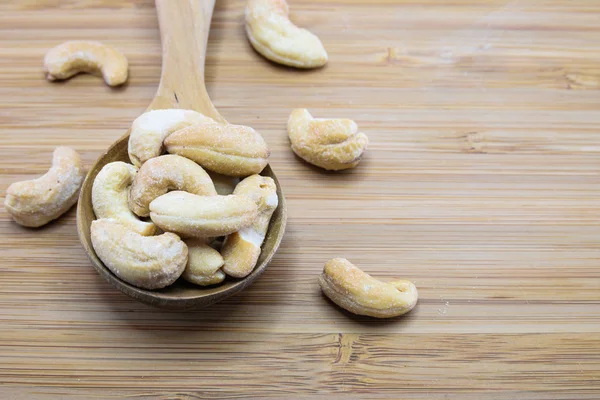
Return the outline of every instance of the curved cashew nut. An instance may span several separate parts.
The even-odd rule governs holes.
[[[106,267],[123,280],[135,286],[146,289],[159,289],[172,284],[180,277],[186,266],[188,255],[188,249],[184,242],[176,235],[172,233],[166,233],[156,236],[143,236],[129,229],[114,219],[99,219],[93,221],[91,225],[91,240],[95,251]]]
[[[205,124],[192,125],[177,131],[168,136],[164,142],[167,152],[189,158],[208,170],[229,176],[243,177],[261,172],[267,164],[270,153],[266,143],[260,134],[250,127],[240,125],[224,124]]]
[[[355,314],[381,318],[389,318],[405,314],[414,308],[418,299],[418,293],[414,284],[406,280],[401,280],[384,283],[370,276],[342,257],[330,260],[326,263],[322,274],[319,278],[319,284],[324,294],[339,306]]]
[[[163,141],[172,133],[178,130],[193,124],[210,123],[216,123],[212,119],[198,112],[192,110],[176,109],[163,109],[150,111],[143,114],[134,120],[131,127],[130,136],[128,144],[128,151],[131,162],[138,168],[149,159],[159,156],[162,152],[163,146]]]
[[[314,119],[306,109],[295,109],[290,115],[287,127],[292,149],[299,157],[312,164],[328,170],[341,170],[355,167],[360,161],[362,156],[368,145],[368,139],[366,135],[358,131],[356,123],[348,119]]]
[[[228,236],[225,241],[221,252],[225,263],[223,269],[225,273],[233,277],[242,278],[250,274],[254,268],[261,252],[261,246],[265,238],[269,225],[270,219],[278,204],[278,200],[275,182],[271,178],[258,175],[252,175],[239,183],[234,191],[234,195],[242,195],[247,197],[257,204],[259,212],[258,216],[254,222],[249,226]]]
[[[129,193],[129,208],[138,215],[144,217],[150,214],[149,204],[156,198],[166,193],[170,190],[180,190],[199,195],[217,195],[213,182],[203,168],[189,159],[176,155],[164,155],[149,160],[143,164],[135,177]]]
[[[120,52],[114,48],[103,44],[99,42],[87,41],[67,41],[53,48],[47,52],[44,61],[44,70],[47,75],[47,79],[51,81],[67,79],[79,73],[84,72],[95,74],[101,74],[107,85],[112,86],[117,86],[122,84],[127,80],[128,74],[128,62],[126,57]]]
[[[258,209],[255,203],[244,196],[237,195],[221,196],[200,196],[180,191],[173,191],[158,197],[150,203],[150,216],[153,222],[163,230],[177,233],[184,236],[197,238],[228,235],[250,225],[257,217]]]
[[[118,161],[106,164],[97,175],[93,183],[92,192],[92,203],[95,214],[97,218],[113,218],[128,228],[144,236],[150,236],[156,234],[156,226],[152,223],[139,220],[128,207],[128,194],[132,183],[137,172],[137,170],[133,165]]]
[[[8,188],[4,204],[6,209],[17,223],[29,227],[38,227],[46,224],[62,215],[77,202],[79,192],[84,179],[85,173],[79,154],[71,148],[65,147],[57,147],[53,153],[52,165],[47,173],[36,179],[12,183]]]
[[[226,275],[221,269],[224,263],[223,258],[219,252],[203,242],[196,239],[189,239],[184,241],[188,247],[188,260],[187,265],[181,277],[190,282],[202,286],[214,285],[220,283],[225,279]]]
[[[327,53],[318,37],[307,30],[298,27],[290,21],[288,5],[285,0],[248,0],[245,11],[246,31],[248,37],[255,50],[268,59],[277,63],[298,68],[313,68],[325,65],[328,59]]]

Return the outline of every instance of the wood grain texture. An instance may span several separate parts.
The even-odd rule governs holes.
[[[0,222],[0,397],[14,399],[49,398],[220,398],[251,397],[268,398],[539,399],[598,399],[600,395],[600,160],[600,3],[586,0],[290,0],[292,19],[320,36],[331,58],[325,69],[301,72],[279,67],[257,56],[245,39],[242,24],[243,0],[218,0],[214,15],[207,55],[206,84],[217,109],[230,122],[251,125],[263,134],[272,151],[272,162],[288,200],[288,228],[280,250],[266,272],[247,290],[208,309],[184,313],[156,310],[137,303],[109,286],[92,268],[77,240],[74,209],[58,222],[36,231],[16,226],[2,208]],[[159,85],[161,47],[154,4],[148,0],[24,0],[0,3],[0,190],[3,195],[9,183],[44,173],[55,145],[73,145],[89,167],[147,106]],[[350,316],[326,301],[315,282],[327,258],[344,256],[377,278],[407,278],[416,282],[421,297],[416,309],[402,319],[385,322]],[[299,161],[290,150],[284,127],[290,110],[306,106],[315,117],[347,117],[355,120],[372,141],[365,158],[355,170],[337,174],[322,172]],[[130,83],[123,89],[111,90],[98,78],[83,75],[61,84],[45,82],[41,69],[44,51],[67,39],[99,39],[120,48],[131,60]]]

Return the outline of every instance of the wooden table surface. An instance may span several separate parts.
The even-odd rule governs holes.
[[[207,84],[214,103],[228,121],[253,126],[264,135],[272,151],[271,161],[288,199],[289,223],[284,242],[270,267],[247,291],[207,309],[183,313],[156,310],[135,302],[107,284],[90,265],[77,239],[74,209],[57,222],[35,231],[14,224],[3,207],[0,212],[0,399],[157,397],[166,399],[212,397],[466,399],[599,399],[600,387],[600,2],[589,0],[291,0],[292,19],[319,35],[331,56],[326,69],[299,72],[269,63],[252,50],[242,32],[243,0],[217,0],[207,58]],[[3,198],[8,184],[42,174],[48,168],[53,147],[66,144],[81,152],[88,167],[148,105],[158,84],[161,51],[155,9],[151,0],[23,0],[0,2],[0,190]],[[316,280],[326,259],[343,256],[382,279],[407,278],[418,284],[420,304],[404,318],[383,321],[349,315],[321,296]],[[355,170],[337,174],[322,172],[299,161],[290,150],[284,124],[295,107],[308,107],[315,117],[351,117],[372,140],[367,156]],[[113,91],[97,78],[83,75],[61,84],[46,82],[41,71],[45,50],[68,39],[98,39],[119,47],[130,59],[130,81],[126,87]]]

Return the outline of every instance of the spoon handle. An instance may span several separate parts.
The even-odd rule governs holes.
[[[204,76],[204,70],[206,50],[210,26],[215,0],[156,0],[156,6],[160,29],[162,45],[162,69],[159,87],[154,99],[148,109],[180,108],[196,110],[221,122],[225,122],[213,105],[206,90]]]

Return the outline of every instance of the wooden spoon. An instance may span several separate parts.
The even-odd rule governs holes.
[[[158,90],[148,110],[171,108],[191,109],[202,113],[224,124],[226,120],[217,112],[206,91],[204,79],[204,63],[210,24],[215,0],[156,0],[163,51],[162,73]],[[116,161],[130,162],[127,149],[129,136],[129,131],[116,142],[97,160],[84,181],[77,206],[77,227],[80,240],[95,269],[113,285],[124,293],[139,301],[158,307],[173,309],[183,309],[209,305],[230,296],[246,287],[263,272],[275,253],[282,239],[286,223],[286,206],[280,184],[269,165],[260,174],[274,178],[277,188],[280,204],[273,215],[257,266],[251,274],[242,280],[228,279],[219,286],[205,288],[193,285],[180,279],[174,284],[164,289],[155,291],[140,289],[121,280],[108,269],[97,256],[92,246],[90,235],[90,226],[95,217],[92,206],[91,197],[93,180],[105,164]]]

